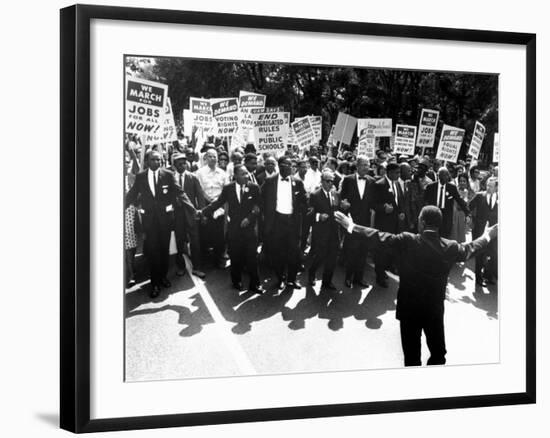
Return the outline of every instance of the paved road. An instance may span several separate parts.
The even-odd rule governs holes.
[[[340,267],[335,274],[334,283],[343,289],[332,295],[320,294],[320,280],[315,288],[304,287],[300,290],[276,291],[270,272],[262,272],[266,293],[260,296],[232,289],[228,269],[210,269],[204,281],[187,273],[184,277],[177,277],[174,268],[169,274],[173,287],[164,290],[158,298],[152,299],[148,296],[149,285],[145,280],[126,292],[126,381],[139,381],[201,377],[307,372],[402,367],[403,360],[400,343],[398,322],[395,318],[397,278],[391,275],[388,290],[375,286],[363,290],[344,288],[342,272]],[[446,305],[446,321],[447,361],[449,365],[499,362],[499,325],[496,287],[475,289],[472,259],[465,265],[457,265],[450,276]],[[374,272],[370,266],[365,277],[370,284],[374,284]],[[423,345],[423,362],[428,358],[428,350]],[[299,277],[305,285],[305,276]]]

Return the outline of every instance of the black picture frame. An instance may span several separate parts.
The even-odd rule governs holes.
[[[60,66],[61,194],[61,235],[60,308],[61,314],[60,427],[77,433],[290,419],[371,414],[536,403],[536,317],[535,308],[536,286],[536,34],[334,21],[321,20],[134,8],[76,5],[60,10],[60,39],[61,61]],[[526,214],[526,357],[525,392],[487,395],[313,406],[291,406],[283,408],[261,409],[122,418],[90,419],[90,174],[90,22],[94,19],[119,20],[285,30],[471,42],[502,43],[526,46],[526,143],[527,147]]]

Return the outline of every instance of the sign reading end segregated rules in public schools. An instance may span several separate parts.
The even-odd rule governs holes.
[[[258,154],[271,153],[277,157],[283,155],[287,148],[287,140],[289,129],[289,122],[290,114],[287,112],[263,112],[254,114],[256,120],[254,122],[254,135],[256,142],[256,146]]]
[[[125,128],[126,132],[140,135],[149,134],[161,134],[167,95],[168,86],[160,83],[139,79],[127,79],[126,84],[126,115]]]

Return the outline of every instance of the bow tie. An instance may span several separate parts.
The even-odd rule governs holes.
[[[358,179],[361,180],[365,180],[368,178],[359,176]]]
[[[285,177],[287,178],[281,178],[282,181],[288,182],[289,181],[289,177]]]

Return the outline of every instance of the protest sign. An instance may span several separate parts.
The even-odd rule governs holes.
[[[160,143],[172,142],[177,140],[176,130],[172,110],[170,98],[167,96],[165,108],[163,112],[162,131],[155,133],[147,133],[143,134],[141,138],[145,145],[152,145]]]
[[[393,153],[400,155],[402,154],[407,155],[414,155],[414,151],[416,138],[416,126],[404,125],[398,124],[396,126],[394,142],[393,147]]]
[[[241,90],[239,93],[239,130],[244,132],[249,130],[254,127],[254,123],[252,115],[250,110],[253,108],[258,109],[258,108],[262,109],[265,107],[266,99],[266,95],[253,93]]]
[[[366,126],[360,133],[358,144],[357,155],[366,155],[370,159],[375,159],[375,146],[376,138],[374,134],[375,130],[374,126]]]
[[[190,109],[184,109],[183,112],[183,122],[184,130],[183,134],[187,137],[191,137],[192,133],[193,125],[193,117]]]
[[[315,133],[311,125],[310,121],[308,117],[304,117],[294,121],[291,125],[294,132],[295,138],[296,143],[301,150],[317,144]]]
[[[442,129],[437,152],[436,159],[456,163],[465,132],[465,130],[463,129],[444,124]]]
[[[416,146],[423,148],[423,150],[426,148],[433,148],[439,115],[439,111],[428,109],[422,109],[420,120]]]
[[[500,148],[499,133],[494,133],[493,153],[492,161],[497,164],[499,161],[500,150],[498,149]]]
[[[339,142],[339,148],[343,144],[350,145],[357,122],[356,118],[345,113],[341,112],[338,115],[333,135],[336,142]]]
[[[486,130],[483,124],[478,121],[476,121],[469,148],[468,154],[477,159],[479,157],[479,153],[484,139]]]
[[[376,137],[392,137],[392,118],[365,118],[363,119],[357,119],[357,133],[359,137],[362,131],[370,125],[374,128],[374,133]]]
[[[330,131],[327,141],[327,145],[332,146],[334,146],[334,141],[335,143],[334,136],[335,125],[333,124]]]
[[[309,116],[310,123],[314,131],[316,137],[316,141],[320,143],[322,136],[322,116]]]
[[[214,135],[218,137],[231,137],[236,133],[239,125],[239,115],[238,98],[217,98],[209,100],[211,103],[212,115],[215,121],[214,130]]]
[[[265,112],[259,114],[254,126],[254,136],[256,140],[256,150],[258,154],[270,153],[277,157],[283,155],[287,148],[287,140],[289,128],[288,122],[290,117],[289,113],[281,112]]]
[[[190,97],[190,106],[189,106],[192,118],[192,125],[200,129],[207,131],[211,130],[213,122],[210,99],[205,99]]]
[[[139,79],[132,78],[126,80],[126,111],[125,132],[141,135],[148,134],[161,134],[167,95],[168,86],[160,83]]]

